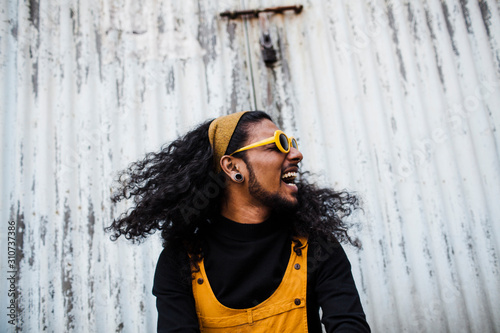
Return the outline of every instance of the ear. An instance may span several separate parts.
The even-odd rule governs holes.
[[[233,178],[234,174],[238,172],[239,172],[237,159],[233,157],[228,155],[224,155],[221,159],[220,161],[220,165],[222,170],[229,178]]]

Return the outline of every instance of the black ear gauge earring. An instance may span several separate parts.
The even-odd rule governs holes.
[[[240,173],[236,173],[234,176],[234,180],[239,183],[241,183],[243,180],[243,175]]]

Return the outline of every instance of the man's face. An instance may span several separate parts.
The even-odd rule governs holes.
[[[273,142],[272,144],[254,148],[246,151],[248,190],[249,193],[259,204],[267,206],[273,209],[290,209],[297,205],[297,188],[293,181],[297,174],[298,168],[298,164],[303,157],[299,150],[292,147],[288,154],[282,153]],[[250,130],[249,138],[245,145],[253,143],[273,136],[275,131],[278,129],[274,123],[266,119],[254,125]]]

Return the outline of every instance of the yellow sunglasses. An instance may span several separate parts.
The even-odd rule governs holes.
[[[298,145],[296,139],[293,137],[288,137],[284,132],[280,130],[276,130],[273,136],[269,138],[265,139],[241,148],[230,154],[229,157],[239,152],[246,150],[273,143],[275,143],[279,150],[284,153],[288,153],[292,147],[298,150]]]

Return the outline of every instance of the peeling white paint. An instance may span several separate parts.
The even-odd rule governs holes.
[[[497,1],[357,1],[303,0],[304,12],[268,15],[268,25],[279,60],[271,67],[264,66],[258,41],[262,32],[258,19],[229,20],[218,16],[221,11],[262,7],[262,1],[147,1],[140,3],[131,0],[32,2],[4,2],[0,7],[0,125],[2,129],[1,162],[2,167],[0,212],[2,223],[0,246],[7,248],[6,221],[17,222],[18,296],[18,330],[38,332],[152,332],[156,326],[155,300],[151,293],[153,274],[161,243],[156,235],[138,247],[123,240],[113,243],[102,230],[126,206],[113,207],[108,198],[116,172],[203,120],[256,106],[269,112],[283,129],[297,136],[305,158],[303,164],[322,183],[358,191],[364,202],[365,214],[357,217],[364,225],[357,233],[364,246],[359,253],[346,246],[368,319],[374,332],[497,332],[500,326],[500,223],[500,112],[500,15]],[[5,319],[8,285],[1,283],[1,332],[16,331]],[[0,265],[2,281],[8,270],[6,256],[2,255]],[[286,0],[276,0],[271,6],[290,5]]]

